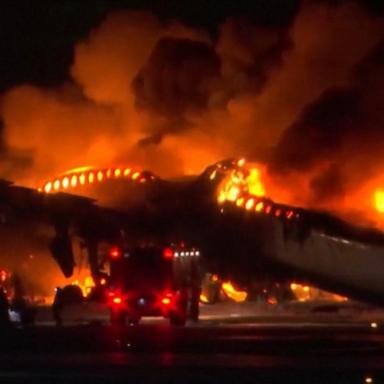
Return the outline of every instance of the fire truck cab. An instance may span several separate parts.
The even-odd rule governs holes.
[[[187,248],[183,246],[169,246],[163,247],[151,245],[128,248],[113,247],[109,252],[110,260],[110,266],[108,298],[108,304],[110,311],[110,319],[112,324],[125,324],[128,320],[129,324],[137,324],[143,316],[161,316],[169,319],[171,325],[185,325],[187,319],[198,320],[198,311],[201,281],[199,270],[200,251],[194,248]]]

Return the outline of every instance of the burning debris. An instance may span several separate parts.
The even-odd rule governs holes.
[[[315,287],[297,283],[293,282],[290,284],[290,288],[294,295],[296,300],[303,302],[311,300],[328,300],[332,301],[341,302],[348,301],[347,297],[342,296],[329,292],[320,289]]]
[[[222,283],[222,288],[226,296],[236,302],[242,302],[246,300],[247,296],[247,292],[245,291],[239,290],[234,287],[233,283],[229,281],[226,281]]]

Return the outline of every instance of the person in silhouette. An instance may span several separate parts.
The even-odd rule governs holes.
[[[52,306],[52,309],[53,317],[55,321],[57,326],[61,326],[62,324],[61,312],[63,307],[63,291],[60,287],[56,287],[56,292]]]

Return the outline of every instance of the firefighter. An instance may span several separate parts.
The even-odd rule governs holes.
[[[62,290],[60,287],[56,287],[55,292],[56,290],[56,292],[52,306],[52,309],[53,317],[57,326],[61,326],[62,324],[61,312],[63,307]]]

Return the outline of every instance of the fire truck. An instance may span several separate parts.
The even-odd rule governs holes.
[[[112,324],[137,324],[143,316],[161,316],[168,319],[171,325],[182,326],[189,320],[198,320],[201,279],[199,265],[200,251],[192,247],[187,247],[183,244],[162,247],[158,245],[146,245],[131,247],[121,247],[115,246],[111,248],[109,254],[110,260],[107,299],[110,312],[110,319]]]

